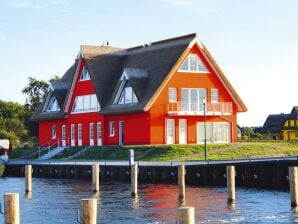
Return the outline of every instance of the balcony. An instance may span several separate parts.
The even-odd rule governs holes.
[[[170,115],[185,115],[189,116],[204,115],[204,104],[195,103],[175,102],[170,102],[169,104],[168,102],[167,113]],[[221,102],[217,103],[206,103],[206,116],[223,115],[230,115],[232,112],[232,103],[230,102]]]

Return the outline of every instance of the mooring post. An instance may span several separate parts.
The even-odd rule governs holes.
[[[32,165],[25,165],[25,191],[27,192],[31,192],[32,190]]]
[[[178,180],[179,196],[179,200],[185,200],[185,165],[179,165],[178,168]]]
[[[93,164],[92,167],[92,188],[93,192],[98,192],[99,190],[99,175],[100,169],[98,164]]]
[[[132,197],[136,197],[137,196],[138,180],[138,166],[137,164],[133,164],[131,167],[131,195]]]
[[[228,198],[228,203],[232,204],[235,203],[235,167],[233,166],[227,166],[226,168],[227,178],[227,182]]]
[[[298,182],[297,167],[290,167],[288,168],[289,172],[289,180],[291,200],[291,207],[297,207],[298,205]]]
[[[80,223],[83,224],[96,224],[97,212],[97,199],[93,198],[89,198],[91,199],[82,199],[80,205]]]
[[[8,193],[4,195],[5,211],[5,224],[19,224],[20,222],[20,218],[19,199],[19,193]]]
[[[194,207],[179,207],[178,212],[179,210],[179,216],[178,223],[181,224],[195,224],[195,212]]]

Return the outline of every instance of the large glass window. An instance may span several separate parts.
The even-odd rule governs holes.
[[[97,98],[95,94],[91,94],[91,95],[78,96],[76,97],[72,111],[73,112],[77,112],[92,111],[96,111],[100,110],[100,106],[97,100]]]
[[[187,57],[182,64],[179,70],[182,71],[199,72],[208,72],[208,70],[202,61],[197,54],[191,54],[187,56]]]
[[[86,66],[84,66],[82,70],[81,77],[80,76],[80,81],[89,80],[90,80],[90,76]]]
[[[183,88],[181,91],[181,100],[182,98],[181,109],[183,111],[194,111],[192,112],[199,111],[204,111],[203,108],[204,107],[203,103],[206,98],[206,89],[188,88]]]

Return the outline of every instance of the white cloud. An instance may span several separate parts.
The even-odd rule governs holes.
[[[197,0],[161,0],[161,1],[184,10],[190,11],[197,14],[211,14],[216,12],[217,10],[214,8],[206,5],[206,2]]]
[[[48,7],[48,4],[46,4],[40,1],[32,0],[17,0],[13,2],[12,2],[11,6],[15,8],[44,8]]]
[[[59,0],[49,0],[45,1],[41,0],[15,0],[11,2],[11,7],[16,8],[47,8],[51,6],[67,6],[70,4],[65,1]]]
[[[57,25],[63,27],[70,27],[70,24],[68,24],[62,21],[57,21]]]
[[[0,32],[0,41],[6,41],[7,39],[7,38],[3,31],[1,29]]]

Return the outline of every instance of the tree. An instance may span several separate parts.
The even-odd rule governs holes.
[[[46,95],[49,85],[46,81],[42,80],[38,80],[32,77],[29,77],[29,83],[22,91],[22,93],[26,95],[26,104],[25,106],[32,112],[36,111],[39,106],[40,106]]]
[[[28,120],[31,113],[26,107],[22,105],[17,103],[1,101],[0,99],[0,139],[2,138],[9,139],[9,140],[11,144],[12,148],[18,147],[21,142],[24,142],[29,140],[28,128],[27,125],[26,121]]]

